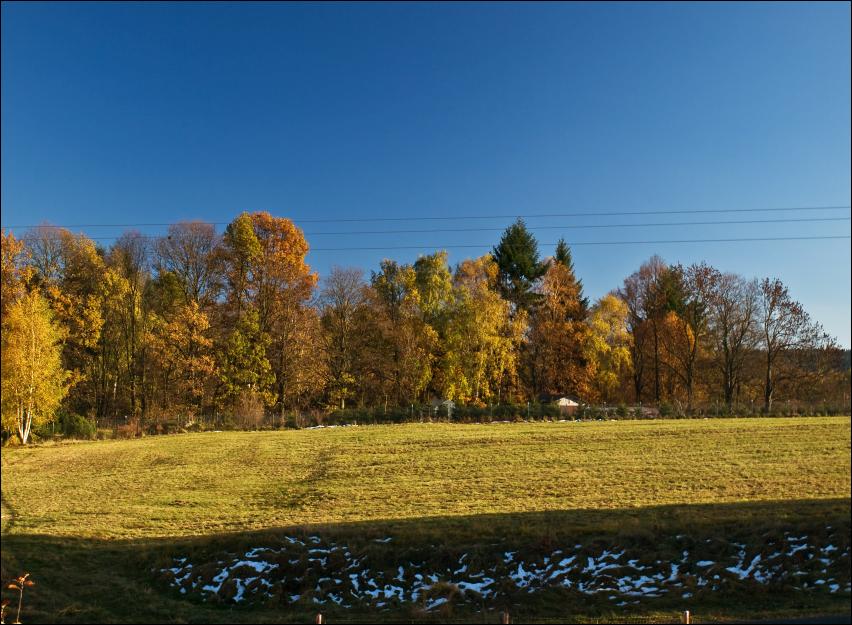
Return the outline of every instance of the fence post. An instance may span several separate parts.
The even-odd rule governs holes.
[[[510,624],[510,616],[508,611],[504,611],[500,613],[501,620],[501,624],[506,625]]]
[[[687,625],[691,623],[691,615],[689,611],[687,610],[682,613],[681,618],[681,623],[686,624],[688,624]]]

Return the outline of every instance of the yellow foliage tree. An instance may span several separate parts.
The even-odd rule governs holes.
[[[600,299],[592,309],[589,316],[589,340],[587,344],[587,357],[592,378],[592,383],[598,399],[610,401],[617,396],[622,382],[631,372],[631,353],[632,337],[628,327],[628,308],[625,302],[611,293]]]
[[[209,337],[209,321],[197,302],[192,301],[178,309],[174,317],[167,321],[161,318],[154,320],[149,342],[152,358],[157,362],[160,369],[161,399],[164,408],[188,411],[189,415],[197,414],[200,410],[204,394],[204,385],[211,381],[216,367],[212,355],[212,341]]]
[[[453,287],[453,300],[449,307],[444,339],[445,343],[441,366],[444,383],[444,394],[447,398],[477,405],[501,401],[505,389],[514,389],[517,383],[517,350],[526,329],[526,311],[520,310],[512,318],[510,303],[495,290],[498,268],[490,254],[476,259],[463,261],[456,270]]]
[[[2,420],[4,429],[16,432],[22,444],[28,443],[32,426],[52,421],[58,406],[68,391],[67,379],[69,374],[62,367],[60,349],[61,332],[44,298],[37,291],[23,296],[9,308],[2,339]]]
[[[0,256],[2,260],[2,281],[0,281],[0,323],[5,319],[8,308],[24,294],[26,285],[32,274],[31,268],[27,265],[28,255],[28,250],[22,241],[16,239],[13,234],[0,232]]]
[[[373,366],[379,380],[379,390],[386,406],[389,400],[401,405],[417,401],[425,391],[432,378],[433,352],[437,339],[437,332],[422,319],[420,294],[416,284],[416,271],[409,265],[401,265],[391,260],[382,260],[380,272],[372,274],[368,300],[372,310],[377,342],[371,349],[374,355]]]
[[[671,378],[669,396],[677,396],[674,386],[682,386],[686,394],[687,407],[692,408],[693,398],[694,363],[697,346],[694,333],[688,322],[674,311],[668,311],[661,321],[659,330],[661,341],[660,362]]]

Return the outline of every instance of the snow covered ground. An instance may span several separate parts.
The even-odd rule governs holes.
[[[320,536],[285,537],[280,547],[259,546],[213,563],[191,563],[187,557],[175,558],[172,566],[158,571],[181,594],[238,604],[268,601],[275,598],[292,603],[301,601],[321,605],[331,603],[345,607],[363,603],[378,607],[409,602],[430,610],[450,601],[477,603],[520,592],[533,593],[558,586],[588,595],[603,595],[617,607],[659,597],[692,598],[696,593],[746,587],[750,584],[782,586],[797,591],[849,593],[849,547],[841,548],[831,543],[788,534],[758,546],[712,539],[694,541],[683,535],[675,537],[680,555],[665,560],[657,559],[652,551],[597,543],[564,547],[544,553],[522,555],[521,551],[502,551],[489,556],[467,552],[435,562],[404,559],[398,562],[371,565],[369,554],[355,555],[347,545],[324,541]],[[372,540],[393,552],[393,536]]]

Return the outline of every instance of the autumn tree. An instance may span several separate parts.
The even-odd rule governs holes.
[[[155,245],[156,253],[155,260],[158,273],[170,272],[176,277],[181,287],[186,305],[194,301],[203,309],[207,308],[216,300],[221,288],[220,255],[218,251],[219,239],[212,224],[197,221],[176,223],[169,227],[167,236],[158,239]]]
[[[113,244],[107,259],[109,265],[116,274],[121,283],[121,291],[116,295],[117,299],[115,312],[119,333],[120,348],[123,353],[122,360],[126,369],[126,378],[129,389],[129,412],[136,417],[140,410],[140,379],[142,367],[142,360],[141,346],[146,328],[143,316],[143,297],[149,278],[149,248],[147,238],[134,230],[123,235]]]
[[[497,285],[499,269],[490,254],[476,259],[463,261],[457,268],[453,280],[453,299],[448,312],[441,366],[443,373],[443,397],[477,405],[511,399],[506,395],[517,391],[519,347],[527,327],[526,312],[522,309],[512,318],[510,304],[500,296]]]
[[[414,263],[415,283],[419,298],[419,307],[423,321],[435,332],[437,339],[431,345],[429,360],[434,363],[430,380],[427,389],[430,396],[445,396],[446,378],[447,373],[441,365],[444,361],[450,322],[449,313],[454,299],[452,274],[448,265],[446,251],[440,251],[433,254],[420,256]]]
[[[747,358],[758,344],[759,336],[757,332],[758,300],[759,287],[756,281],[751,281],[732,273],[718,273],[713,276],[708,301],[711,314],[710,329],[714,360],[722,381],[722,394],[728,409],[732,407],[739,387],[742,382]]]
[[[102,322],[102,326],[95,355],[91,358],[98,386],[98,416],[116,418],[122,415],[136,414],[130,404],[131,395],[128,391],[132,385],[133,354],[134,350],[129,344],[129,328],[131,323],[127,318],[128,313],[133,313],[127,309],[130,292],[129,282],[116,267],[107,266],[101,279],[97,305]]]
[[[47,300],[56,320],[63,329],[62,354],[63,366],[71,372],[70,380],[72,388],[65,405],[73,412],[95,416],[104,416],[107,406],[110,371],[103,361],[102,331],[104,327],[103,304],[107,271],[103,251],[84,235],[76,235],[65,229],[43,226],[25,234],[24,239],[30,251],[30,261],[34,272],[32,283]]]
[[[225,230],[221,255],[226,283],[226,319],[230,321],[240,318],[243,310],[254,303],[256,293],[252,292],[254,272],[262,256],[261,244],[255,232],[253,217],[245,211],[232,221]]]
[[[717,271],[703,263],[684,268],[681,264],[671,267],[667,270],[668,293],[666,310],[660,335],[664,354],[663,362],[676,380],[681,384],[686,394],[687,408],[692,409],[694,404],[698,362],[704,348],[707,336],[709,320],[709,301],[711,284]]]
[[[384,350],[388,356],[386,381],[390,385],[384,389],[385,404],[390,397],[397,406],[419,401],[432,376],[432,351],[437,338],[436,332],[423,320],[420,310],[420,296],[416,283],[416,273],[411,265],[402,265],[390,260],[383,260],[380,264],[380,270],[371,274],[370,304],[374,312]]]
[[[577,286],[580,305],[581,318],[585,319],[589,309],[589,300],[584,294],[582,280],[576,277],[571,249],[562,237],[557,242],[553,258],[553,262],[560,264],[567,268],[575,278]]]
[[[287,409],[303,406],[309,398],[316,398],[324,387],[325,373],[319,315],[309,305],[318,277],[304,261],[309,248],[302,231],[286,218],[275,217],[266,212],[242,213],[229,225],[224,242],[224,260],[229,288],[227,299],[232,309],[239,311],[249,307],[257,311],[260,330],[272,339],[266,352],[275,377],[276,402],[282,419]]]
[[[159,407],[166,414],[185,414],[192,417],[201,415],[207,385],[212,381],[215,370],[215,363],[212,353],[213,342],[209,335],[209,320],[196,301],[181,305],[168,320],[155,316],[149,338],[151,357],[156,362],[157,380],[159,391]]]
[[[632,337],[628,325],[629,312],[626,302],[611,293],[601,298],[592,308],[588,317],[589,331],[589,339],[586,346],[592,387],[597,398],[609,402],[622,398],[618,395],[623,381],[630,373],[632,365],[630,355]]]
[[[23,444],[28,442],[33,425],[38,425],[52,421],[56,411],[67,392],[68,372],[62,368],[60,342],[63,334],[54,319],[47,302],[37,291],[24,295],[10,306],[2,337],[2,414],[3,428],[9,430],[14,430]]]
[[[437,324],[441,315],[446,309],[452,298],[452,275],[447,263],[447,251],[440,251],[433,254],[420,256],[414,263],[415,283],[419,296],[419,306],[424,315],[424,319],[433,326]]]
[[[294,307],[286,319],[288,325],[286,331],[273,331],[273,358],[278,396],[279,412],[283,420],[287,409],[303,410],[321,401],[327,378],[326,362],[323,356],[323,337],[319,313],[314,307],[304,305]]]
[[[249,308],[235,321],[231,329],[221,342],[216,352],[217,360],[216,372],[219,383],[217,399],[232,409],[248,393],[255,395],[263,404],[270,406],[274,404],[275,398],[272,388],[275,379],[267,355],[267,351],[271,342],[270,337],[261,330],[257,312]]]
[[[589,328],[585,321],[587,313],[582,298],[580,286],[571,268],[562,262],[551,262],[543,279],[540,290],[541,302],[531,315],[529,343],[533,388],[535,393],[549,395],[571,393],[586,398],[589,394],[589,374],[586,356],[589,337]]]
[[[779,361],[796,351],[815,350],[819,348],[821,340],[827,339],[820,326],[812,322],[808,314],[800,303],[792,299],[787,288],[780,280],[765,278],[759,284],[757,319],[764,359],[764,412],[770,412],[776,387],[785,377],[799,373],[796,367],[788,367],[786,371],[779,373]]]
[[[329,275],[324,281],[319,298],[328,374],[328,385],[327,392],[331,405],[339,405],[341,409],[346,408],[346,401],[354,399],[361,372],[360,364],[363,335],[358,329],[362,327],[363,312],[367,302],[366,286],[362,270],[333,267]]]
[[[71,235],[68,231],[48,224],[43,224],[24,234],[24,240],[28,249],[28,257],[32,267],[40,282],[45,283],[59,280],[61,275],[66,237]]]
[[[658,256],[654,256],[640,266],[639,270],[626,278],[618,293],[628,307],[628,326],[632,335],[631,350],[631,359],[633,364],[634,391],[636,400],[640,402],[646,381],[645,375],[649,368],[653,381],[653,401],[661,401],[660,355],[661,349],[660,326],[666,307],[665,289],[663,285],[663,277],[667,269],[666,263]]]
[[[26,286],[32,276],[32,271],[28,264],[29,252],[23,241],[16,239],[12,233],[0,232],[0,258],[2,262],[0,269],[0,324],[5,320],[8,308],[24,295],[26,291]]]

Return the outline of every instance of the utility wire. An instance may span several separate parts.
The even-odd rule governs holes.
[[[762,208],[717,209],[637,211],[593,212],[558,213],[473,215],[459,216],[424,216],[402,217],[336,218],[306,219],[291,218],[298,223],[327,223],[382,222],[445,220],[471,220],[559,217],[587,217],[676,214],[734,213],[789,211],[831,210],[850,209],[851,205],[838,205],[836,206],[809,206]],[[157,227],[175,225],[181,222],[153,222],[151,223],[115,223],[111,224],[99,223],[55,225],[55,227],[75,228],[94,227]],[[28,225],[8,225],[3,227],[13,229],[36,228],[43,224],[32,224]],[[198,220],[211,225],[226,225],[232,222],[213,222]]]
[[[574,247],[578,246],[660,244],[691,243],[734,242],[778,241],[807,240],[850,239],[849,235],[839,235],[837,236],[813,236],[791,237],[771,237],[699,239],[665,240],[620,241],[572,242],[567,242],[568,246]],[[434,249],[476,248],[491,247],[491,244],[477,245],[461,244],[463,245],[436,245],[402,246],[352,247],[318,248],[311,248],[311,251],[344,251],[367,250],[392,250],[421,249],[425,248]],[[554,246],[558,243],[539,243],[539,245]]]
[[[794,223],[806,223],[852,221],[851,217],[827,217],[825,218],[802,218],[780,219],[750,220],[728,220],[644,223],[596,224],[579,224],[528,226],[529,230],[560,230],[635,227],[670,227],[700,225],[720,225]],[[502,232],[505,228],[435,228],[433,229],[404,229],[360,231],[307,231],[302,234],[306,236],[337,235],[393,234],[414,233]],[[140,235],[135,238],[152,239],[164,238],[168,235]],[[112,240],[118,238],[113,236],[102,236],[98,237],[86,237],[92,240]],[[50,226],[49,229],[60,228],[57,226]]]
[[[761,220],[730,220],[678,222],[641,223],[597,224],[574,224],[558,225],[526,226],[530,230],[579,229],[587,229],[633,227],[666,227],[675,226],[708,225],[752,224],[850,221],[851,217],[830,217],[824,218],[771,219]],[[431,233],[462,232],[502,232],[505,228],[439,228],[435,229],[410,229],[363,231],[334,231],[304,232],[305,236],[335,235],[374,234]]]

